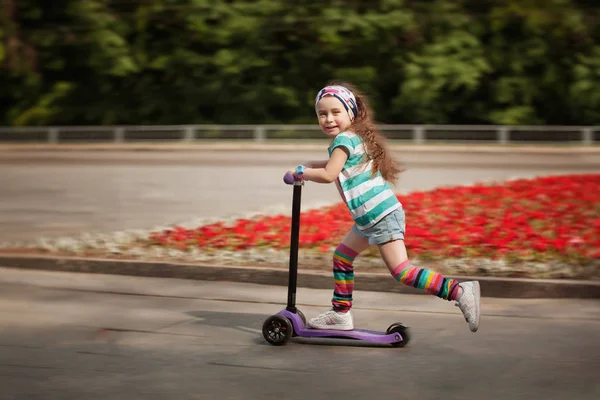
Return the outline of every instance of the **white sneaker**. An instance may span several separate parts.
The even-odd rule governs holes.
[[[458,284],[462,288],[463,292],[461,296],[455,305],[460,308],[465,318],[469,325],[470,330],[475,333],[478,329],[480,320],[480,286],[478,281],[470,281],[462,283]]]
[[[336,312],[335,310],[331,309],[320,315],[316,317],[309,320],[308,324],[311,328],[316,329],[346,330],[354,330],[353,319],[350,311],[343,313]]]

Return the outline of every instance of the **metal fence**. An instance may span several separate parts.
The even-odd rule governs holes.
[[[233,141],[251,140],[257,142],[266,142],[276,140],[308,140],[323,139],[323,135],[317,125],[174,125],[172,126],[94,126],[4,127],[0,128],[0,142],[7,143],[122,143],[145,142],[167,142],[180,141],[187,142],[228,140]],[[485,144],[566,143],[586,146],[597,145],[600,141],[600,126],[521,126],[465,125],[379,125],[378,127],[388,139],[394,142],[402,142],[419,144],[434,143],[480,143]]]

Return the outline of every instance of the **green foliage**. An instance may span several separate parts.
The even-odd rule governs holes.
[[[433,6],[438,8],[438,13],[432,15],[434,19],[427,24],[430,28],[427,42],[409,54],[404,65],[405,77],[399,94],[394,100],[394,105],[400,115],[412,115],[415,119],[432,123],[448,123],[467,106],[468,102],[481,86],[483,80],[492,69],[485,57],[483,46],[477,34],[481,29],[477,21],[464,14],[464,10],[442,1],[437,1]]]
[[[14,119],[14,125],[18,126],[39,125],[45,125],[51,122],[54,115],[61,114],[62,110],[60,100],[68,96],[73,84],[66,82],[57,82],[50,90],[48,93],[44,93],[33,106],[25,110]]]
[[[324,0],[291,2],[287,0],[153,0],[135,1],[113,0],[19,0],[11,11],[7,1],[0,6],[0,123],[8,125],[99,124],[275,123],[315,123],[312,101],[317,90],[332,78],[352,81],[370,98],[379,122],[389,123],[599,124],[600,120],[600,6],[578,0],[506,0],[501,2],[465,0],[408,1],[404,0]]]
[[[578,117],[584,124],[592,124],[600,122],[600,91],[597,86],[600,84],[600,46],[595,46],[588,55],[581,54],[577,55],[577,63],[573,64],[572,73],[573,83],[569,90],[569,105],[572,113]]]

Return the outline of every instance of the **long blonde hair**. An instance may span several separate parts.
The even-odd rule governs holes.
[[[369,105],[366,96],[358,91],[351,83],[336,80],[328,83],[328,85],[337,85],[345,87],[353,93],[356,99],[358,110],[358,114],[352,122],[349,130],[361,137],[366,147],[366,153],[368,158],[373,160],[372,167],[372,172],[374,176],[379,171],[383,178],[390,183],[395,184],[398,174],[404,171],[397,164],[391,155],[387,146],[386,138],[379,132],[373,120],[374,114]]]

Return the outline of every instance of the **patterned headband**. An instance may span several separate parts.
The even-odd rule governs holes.
[[[320,90],[317,95],[315,99],[315,111],[317,108],[318,103],[324,96],[332,96],[338,99],[344,106],[350,117],[351,122],[358,114],[358,108],[355,96],[351,91],[346,88],[342,86],[327,86]]]

